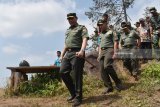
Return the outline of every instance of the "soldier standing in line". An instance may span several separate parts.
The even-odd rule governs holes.
[[[65,36],[65,45],[61,55],[62,63],[60,69],[60,71],[62,79],[63,80],[71,95],[72,96],[67,99],[68,102],[73,102],[73,106],[77,106],[81,104],[82,102],[82,86],[83,74],[83,70],[85,59],[84,61],[85,54],[85,50],[87,43],[88,38],[89,40],[88,32],[86,27],[77,23],[77,19],[76,13],[70,13],[68,14],[67,15],[67,19],[70,25],[70,26],[67,30]],[[70,73],[72,70],[73,78],[71,77]],[[74,78],[75,80],[72,79]]]
[[[155,57],[157,60],[160,60],[160,54],[158,53],[160,53],[159,49],[159,45],[160,31],[160,16],[155,7],[151,7],[149,10],[152,16],[151,15],[150,22],[150,31],[151,35],[153,38],[153,45]]]
[[[137,45],[139,48],[140,44],[140,38],[138,34],[137,34],[135,30],[130,30],[128,27],[127,23],[123,22],[121,24],[121,27],[124,33],[122,33],[120,40],[120,45],[122,48],[122,52],[125,52],[123,58],[123,63],[125,67],[129,70],[131,74],[134,78],[135,80],[139,79],[137,78],[138,68],[138,60],[136,54]],[[138,43],[137,41],[138,39]]]
[[[115,54],[116,50],[118,47],[118,40],[117,36],[114,35],[112,30],[106,29],[108,28],[107,26],[107,22],[106,20],[102,20],[102,21],[103,22],[99,23],[99,27],[101,27],[101,31],[102,31],[100,35],[101,39],[99,53],[98,60],[100,63],[100,70],[101,76],[105,86],[106,86],[106,88],[104,92],[101,94],[106,94],[110,92],[113,92],[113,88],[111,80],[111,78],[114,80],[116,87],[117,90],[120,91],[122,90],[121,80],[118,77],[113,67],[113,59],[115,58]]]

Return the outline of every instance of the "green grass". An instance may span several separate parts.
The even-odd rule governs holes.
[[[124,91],[118,92],[115,89],[113,93],[107,95],[103,95],[101,94],[104,88],[103,82],[99,79],[98,79],[94,76],[92,76],[84,75],[83,84],[83,88],[84,102],[83,106],[86,107],[112,106],[121,107],[158,107],[158,103],[154,101],[153,96],[154,98],[159,91],[157,91],[160,90],[160,63],[155,62],[151,62],[151,63],[144,67],[140,76],[141,77],[139,81],[134,83],[130,83],[128,79],[125,77],[121,77],[122,80],[125,87],[126,87]],[[20,85],[18,91],[19,89],[18,94],[19,96],[32,97],[54,97],[59,99],[66,98],[69,94],[67,90],[67,89],[63,83],[59,82],[55,79],[50,79],[50,76],[45,74],[40,74],[34,77],[33,77],[31,81],[25,82]],[[14,95],[13,91],[9,92],[8,90],[8,94],[6,91],[6,95]],[[158,97],[160,101],[160,99],[158,96],[157,99]]]

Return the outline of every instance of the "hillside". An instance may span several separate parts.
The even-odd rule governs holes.
[[[140,80],[137,82],[132,80],[132,79],[128,74],[123,72],[124,73],[118,72],[118,73],[122,80],[123,80],[124,90],[118,93],[115,89],[114,92],[107,95],[103,95],[101,94],[104,88],[103,85],[102,81],[93,76],[84,75],[84,88],[83,86],[84,92],[84,97],[82,105],[79,107],[160,107],[160,63],[153,62],[149,62],[151,63],[143,65],[141,67],[142,74],[140,76]],[[54,96],[49,96],[47,93],[47,96],[41,96],[25,94],[17,96],[9,96],[7,95],[3,96],[4,92],[1,88],[0,95],[0,107],[51,107],[70,107],[71,105],[72,104],[66,102],[66,99],[68,95],[68,93],[65,88],[63,83],[59,83],[61,84],[61,88],[59,88],[59,91],[64,91]],[[64,89],[65,91],[62,90]]]

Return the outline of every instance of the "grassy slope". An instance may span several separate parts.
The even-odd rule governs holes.
[[[84,81],[84,94],[83,105],[82,103],[81,107],[160,107],[160,81],[156,81],[158,80],[154,78],[142,78],[137,82],[132,81],[129,75],[127,73],[126,76],[119,75],[123,81],[124,86],[125,88],[123,91],[119,92],[118,93],[115,89],[114,92],[107,95],[103,95],[101,94],[104,88],[103,85],[102,81],[92,76],[85,76]],[[0,102],[1,106],[5,106],[9,107],[16,106],[14,107],[20,106],[39,107],[64,107],[69,107],[72,105],[70,104],[69,104],[65,101],[68,94],[67,92],[62,93],[64,94],[59,95],[49,98],[50,97],[44,98],[37,97],[39,98],[33,97],[10,97],[8,98],[4,97],[0,97]],[[146,68],[144,65],[143,68]]]

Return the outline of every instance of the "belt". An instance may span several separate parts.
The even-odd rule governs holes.
[[[71,52],[72,51],[78,51],[82,48],[68,48],[67,51]]]
[[[109,48],[107,47],[101,47],[101,50],[105,50]]]

